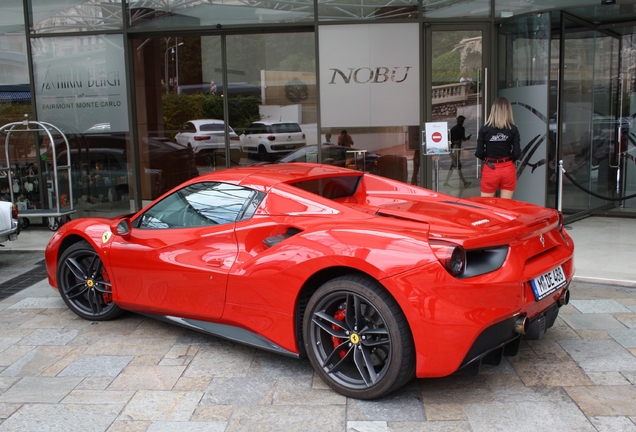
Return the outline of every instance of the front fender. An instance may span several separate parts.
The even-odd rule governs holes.
[[[58,229],[49,241],[45,250],[45,257],[46,269],[49,282],[53,288],[58,289],[57,276],[57,270],[59,259],[66,249],[72,245],[80,241],[86,241],[97,251],[105,265],[108,265],[108,252],[111,243],[110,239],[112,234],[110,227],[112,220],[104,218],[88,218],[84,219],[78,219],[68,222]]]

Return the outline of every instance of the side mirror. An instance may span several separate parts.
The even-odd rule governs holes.
[[[129,218],[122,219],[118,219],[115,223],[111,225],[111,233],[119,235],[125,237],[130,235],[132,226],[131,227],[131,222]]]

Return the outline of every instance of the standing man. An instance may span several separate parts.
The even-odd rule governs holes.
[[[342,130],[340,135],[338,137],[338,145],[346,147],[352,147],[354,142],[353,141],[352,137],[348,134],[346,130]]]
[[[465,120],[465,116],[461,115],[457,117],[457,124],[450,129],[451,150],[451,164],[444,185],[446,186],[450,186],[448,182],[452,174],[453,169],[457,169],[458,174],[462,182],[464,187],[468,187],[472,183],[465,180],[461,168],[461,163],[460,158],[462,142],[469,140],[472,134],[467,137],[465,135],[465,129],[463,125]]]

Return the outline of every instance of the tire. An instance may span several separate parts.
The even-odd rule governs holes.
[[[84,240],[69,247],[62,255],[58,264],[57,275],[58,287],[61,297],[69,308],[76,314],[82,318],[93,321],[104,321],[114,319],[124,312],[112,300],[112,288],[108,274],[97,252]]]
[[[266,146],[260,145],[258,149],[258,160],[261,161],[269,161],[270,157],[265,147]]]
[[[59,229],[60,225],[59,219],[55,217],[48,217],[48,226],[50,230],[55,232],[56,231]]]
[[[345,396],[360,399],[375,399],[390,393],[403,385],[415,375],[415,356],[413,340],[406,318],[395,300],[378,282],[362,276],[343,276],[324,283],[314,294],[308,303],[303,322],[303,336],[308,357],[317,374],[332,388]],[[353,309],[353,314],[346,312]]]

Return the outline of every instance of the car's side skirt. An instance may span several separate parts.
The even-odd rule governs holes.
[[[210,335],[216,336],[243,344],[295,358],[300,358],[299,354],[287,350],[283,348],[255,333],[238,327],[192,319],[171,316],[146,313],[141,314],[157,319],[178,325]]]

